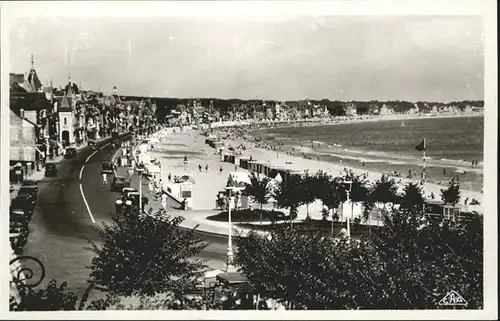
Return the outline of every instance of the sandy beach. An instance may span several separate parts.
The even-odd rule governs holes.
[[[176,130],[176,132],[164,136],[159,143],[154,143],[154,156],[162,163],[162,179],[166,182],[169,174],[181,176],[187,174],[195,179],[193,187],[193,210],[210,210],[215,208],[215,198],[218,191],[222,191],[227,182],[229,171],[247,171],[230,163],[223,162],[216,150],[205,143],[206,136],[202,135],[200,131],[186,128],[182,131]],[[255,147],[242,137],[241,139],[224,139],[226,150],[229,146],[236,147],[242,145],[246,147],[242,152],[242,157],[252,157],[254,160],[288,168],[292,170],[301,171],[308,169],[310,174],[322,170],[336,176],[340,174],[345,168],[341,165],[314,159],[308,159],[298,156],[288,155],[284,153]],[[468,210],[474,210],[482,214],[483,195],[479,192],[462,189],[462,196],[459,204],[463,205],[465,198],[478,200],[481,205],[468,206]],[[448,187],[447,186],[430,183],[425,183],[424,190],[426,197],[433,193],[436,199],[440,201],[440,189]],[[367,174],[369,181],[373,182],[381,178],[382,173],[364,170],[359,168],[351,168],[357,174]],[[318,200],[316,203],[309,206],[310,215],[314,218],[321,218],[322,204]],[[401,178],[400,191],[407,182],[419,182],[416,180]],[[299,208],[299,218],[305,218],[306,212],[305,205]],[[186,155],[188,162],[185,166],[183,160]],[[203,168],[200,172],[199,165]],[[204,168],[208,165],[208,171]]]

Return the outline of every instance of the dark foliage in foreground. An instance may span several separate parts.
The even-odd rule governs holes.
[[[427,222],[420,211],[401,210],[385,216],[385,227],[370,240],[355,240],[339,239],[319,233],[302,233],[292,228],[278,227],[270,233],[270,238],[252,232],[248,238],[237,238],[239,249],[236,255],[236,261],[241,267],[241,271],[247,274],[250,281],[258,290],[272,297],[289,301],[294,309],[439,309],[438,303],[449,291],[454,290],[468,301],[467,308],[476,309],[483,307],[482,218],[476,217],[471,221],[458,224],[447,221]]]
[[[103,229],[99,231],[102,243],[101,247],[91,242],[90,250],[96,254],[90,267],[90,278],[96,289],[114,294],[127,296],[135,294],[150,295],[171,290],[182,291],[195,287],[206,268],[203,262],[193,258],[208,245],[197,237],[192,230],[186,231],[178,228],[183,219],[182,217],[171,217],[161,210],[155,213],[143,214],[139,215],[137,211],[126,214],[111,214],[113,222],[110,226],[103,223]]]

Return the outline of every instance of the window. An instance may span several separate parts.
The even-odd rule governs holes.
[[[64,117],[64,124],[66,127],[67,123],[67,119],[68,118]]]

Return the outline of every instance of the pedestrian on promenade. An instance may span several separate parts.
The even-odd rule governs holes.
[[[129,177],[132,177],[133,173],[134,172],[133,167],[129,167],[128,171]]]
[[[161,199],[161,203],[164,210],[168,209],[167,208],[167,195],[166,193],[162,193]]]
[[[168,181],[172,181],[171,180],[172,176],[171,178],[171,173],[169,173],[168,176]]]
[[[107,175],[104,171],[102,174],[102,184],[107,184]]]
[[[150,195],[154,190],[154,186],[153,181],[149,181],[148,188]]]

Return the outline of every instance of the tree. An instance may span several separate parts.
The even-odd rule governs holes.
[[[307,217],[308,220],[310,218],[309,213],[309,204],[313,203],[316,199],[318,188],[317,182],[307,171],[303,177],[302,177],[300,186],[298,187],[302,190],[300,194],[300,201],[301,203],[306,205]]]
[[[366,240],[347,242],[317,233],[305,233],[290,228],[274,227],[269,238],[252,232],[247,238],[237,238],[238,250],[235,260],[259,294],[289,301],[294,309],[439,309],[438,302],[451,290],[455,290],[469,302],[467,308],[477,309],[483,307],[482,220],[478,215],[467,223],[437,222],[421,222],[422,213],[412,209],[395,209],[391,216],[384,216],[384,226],[372,240]]]
[[[439,308],[438,302],[452,289],[456,291],[468,301],[467,308],[479,309],[483,304],[482,286],[483,282],[483,254],[482,219],[478,216],[473,217],[471,221],[456,224],[449,221],[443,221],[439,222],[422,220],[424,213],[413,208],[394,211],[391,216],[384,216],[384,227],[372,241],[384,264],[384,268],[392,284],[391,294],[392,302],[388,303],[387,308],[412,309],[418,309]]]
[[[453,183],[455,184],[450,184],[450,186],[446,189],[441,189],[441,197],[442,201],[446,204],[452,205],[454,207],[457,205],[460,200],[461,196],[460,195],[460,187],[458,183]]]
[[[340,184],[330,175],[324,172],[320,171],[314,176],[316,191],[316,197],[322,201],[323,206],[326,206],[328,210],[333,210],[337,208],[341,201],[342,194],[340,188]],[[336,214],[332,211],[331,231],[333,234],[333,224]],[[325,220],[329,213],[323,213]]]
[[[412,209],[421,210],[425,202],[423,197],[421,188],[416,184],[410,183],[405,186],[403,196],[401,200],[401,208],[408,209]]]
[[[208,245],[195,235],[193,230],[187,231],[179,229],[179,225],[182,221],[183,217],[172,217],[161,210],[139,215],[136,208],[127,213],[121,214],[111,214],[112,221],[110,225],[103,223],[103,229],[98,231],[102,242],[101,247],[90,241],[91,247],[88,249],[97,254],[90,266],[90,280],[99,290],[121,295],[129,296],[135,294],[152,295],[156,293],[170,290],[183,291],[196,285],[206,268],[202,261],[193,258]]]
[[[369,196],[372,203],[383,203],[382,213],[386,216],[387,210],[387,203],[395,203],[398,199],[397,194],[398,187],[394,179],[390,178],[383,174],[380,180],[376,181]]]
[[[301,195],[301,190],[300,186],[302,182],[300,175],[290,175],[288,172],[276,189],[272,193],[275,200],[279,208],[290,208],[290,222],[292,223],[297,216],[297,208],[300,203]]]
[[[246,188],[245,188],[244,192],[252,197],[260,206],[260,223],[262,226],[262,209],[263,205],[267,204],[271,196],[271,189],[269,184],[271,180],[270,178],[266,176],[260,179],[253,171],[250,180],[250,184],[247,184]]]

